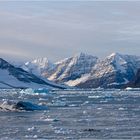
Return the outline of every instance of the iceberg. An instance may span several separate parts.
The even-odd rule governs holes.
[[[27,111],[42,110],[48,110],[48,107],[44,106],[39,106],[41,105],[34,104],[30,102],[23,101],[13,102],[15,101],[6,100],[8,101],[4,101],[1,105],[0,103],[0,110],[5,111]]]

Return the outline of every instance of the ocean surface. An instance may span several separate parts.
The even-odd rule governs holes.
[[[101,89],[97,90],[57,90],[49,91],[45,89],[34,90],[30,89],[25,90],[7,89],[1,89],[0,92],[0,139],[5,140],[14,139],[12,140],[29,139],[29,140],[36,139],[59,140],[81,140],[112,139],[135,139],[140,140],[140,89],[116,90],[115,89],[105,90]]]

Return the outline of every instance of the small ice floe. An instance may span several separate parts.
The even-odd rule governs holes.
[[[41,102],[37,104],[40,106],[45,106],[49,103],[45,102]]]
[[[102,110],[102,108],[97,108],[97,110]]]
[[[31,138],[29,139],[35,138],[35,139],[39,137],[36,135],[25,135],[25,138],[29,138],[27,139]]]
[[[88,101],[86,101],[82,103],[81,106],[84,106],[89,104],[91,102]]]
[[[31,88],[26,88],[28,89],[24,89],[19,92],[22,94],[34,94],[34,90]]]
[[[42,110],[46,110],[49,108],[45,106],[40,106],[29,102],[21,101],[19,101],[17,102],[8,100],[3,102],[0,104],[0,109],[4,111],[18,111],[23,110],[27,111]]]
[[[49,106],[60,107],[64,107],[68,106],[65,101],[55,100],[57,101],[53,100],[52,101],[51,105],[50,103]]]
[[[56,119],[47,118],[45,119],[44,120],[44,121],[49,122],[58,122],[60,120]]]
[[[5,111],[13,111],[17,109],[14,108],[15,104],[13,101],[6,100],[2,100],[4,101],[0,104],[0,110]]]
[[[128,91],[134,89],[130,87],[126,87],[128,88],[124,89]]]
[[[125,88],[125,91],[140,91],[140,88],[134,88],[129,87]]]
[[[90,99],[95,98],[96,99],[102,97],[100,96],[88,96],[88,98],[92,98]]]
[[[71,104],[67,106],[71,107],[77,107],[77,105],[75,104]]]
[[[45,88],[41,88],[37,89],[27,88],[28,89],[21,90],[20,93],[23,94],[36,95],[47,95],[45,94],[49,93],[50,89]]]
[[[34,92],[35,95],[47,95],[45,94],[52,96],[54,95],[54,93],[50,93],[50,89],[44,88],[38,88],[40,89],[35,89]]]
[[[126,109],[121,107],[119,108],[117,109],[119,110],[124,110]]]
[[[85,110],[84,109],[83,114],[87,114],[87,111]]]
[[[35,128],[34,126],[32,127],[27,129],[28,131],[32,131],[36,129]]]
[[[109,101],[105,100],[101,100],[100,103],[107,103]]]
[[[16,103],[15,108],[21,110],[31,111],[38,110],[44,110],[49,109],[45,106],[41,106],[34,104],[33,104],[29,102],[20,101]]]
[[[35,88],[34,93],[48,93],[50,90],[46,88],[38,88],[40,89],[36,89]]]
[[[38,136],[36,135],[34,135],[33,138],[38,138]]]
[[[63,98],[60,100],[65,101],[67,100],[67,98]]]
[[[51,118],[51,116],[49,116],[43,115],[45,116],[41,116],[40,119],[40,120],[48,122],[58,122],[59,120],[55,118]]]
[[[43,98],[39,98],[39,101],[45,101],[47,100]]]
[[[65,128],[55,128],[54,132],[57,134],[71,134],[69,133],[73,131]]]
[[[85,101],[84,104],[89,104],[89,101]]]

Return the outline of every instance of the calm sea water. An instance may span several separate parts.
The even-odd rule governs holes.
[[[4,140],[15,139],[13,140],[22,139],[32,139],[71,140],[83,140],[106,139],[140,139],[140,90],[81,90],[48,91],[40,90],[32,91],[31,89],[26,91],[16,90],[0,90],[0,139]],[[19,101],[23,101],[27,103],[28,106],[32,105],[34,106],[33,110],[22,110],[13,108],[13,105]]]

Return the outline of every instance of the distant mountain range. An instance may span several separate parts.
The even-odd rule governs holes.
[[[27,62],[21,66],[19,66],[23,69],[44,79],[48,79],[58,84],[65,84],[70,86],[74,86],[82,88],[99,88],[97,87],[106,88],[122,88],[126,86],[126,85],[130,85],[134,84],[134,78],[135,79],[139,78],[137,73],[140,68],[140,57],[138,56],[128,55],[124,55],[117,53],[113,53],[105,58],[106,59],[100,60],[98,57],[90,55],[84,53],[80,53],[72,57],[68,58],[65,59],[55,63],[51,63],[47,58],[42,58],[34,60],[30,62]]]
[[[49,61],[45,58],[46,61],[44,61],[43,57],[42,59],[33,60],[32,62],[27,62],[23,65],[20,67],[27,71],[31,73],[37,74],[39,76],[44,78],[48,78],[48,79],[57,83],[64,83],[70,85],[72,85],[68,82],[73,81],[78,79],[82,76],[88,73],[90,73],[94,65],[97,63],[98,59],[98,58],[93,56],[82,53],[80,53],[72,57],[68,58],[65,59],[55,63],[54,64]],[[41,60],[43,61],[41,62],[40,60]],[[38,63],[39,61],[40,63]]]
[[[21,63],[15,64],[11,64],[1,58],[0,61],[0,88],[12,88],[41,87],[60,88],[62,89],[67,87],[65,85],[78,87],[79,88],[115,88],[136,87],[140,87],[140,57],[131,55],[124,55],[117,53],[113,53],[102,60],[94,56],[83,53],[80,53],[72,57],[68,58],[55,63],[51,63],[47,58],[42,58],[36,59],[30,62]]]

